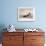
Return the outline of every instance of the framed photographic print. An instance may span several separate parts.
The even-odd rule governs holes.
[[[19,7],[18,10],[18,21],[35,21],[35,8],[27,7]]]

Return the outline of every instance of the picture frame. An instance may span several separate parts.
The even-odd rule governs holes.
[[[18,21],[35,21],[35,8],[29,7],[19,7],[18,10]]]

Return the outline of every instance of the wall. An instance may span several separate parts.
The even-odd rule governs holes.
[[[46,5],[46,0],[1,0],[1,9],[0,22],[0,26],[2,24],[6,26],[10,24],[12,24],[17,28],[24,28],[35,27],[39,27],[39,25],[42,27],[46,28],[46,20],[45,22],[46,18],[46,7],[45,3]],[[36,20],[33,22],[18,22],[17,19],[17,8],[19,7],[34,7],[36,11],[35,10],[36,14]]]

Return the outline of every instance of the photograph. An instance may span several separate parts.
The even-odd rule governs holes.
[[[18,21],[35,21],[35,8],[27,7],[19,7],[18,10]]]

